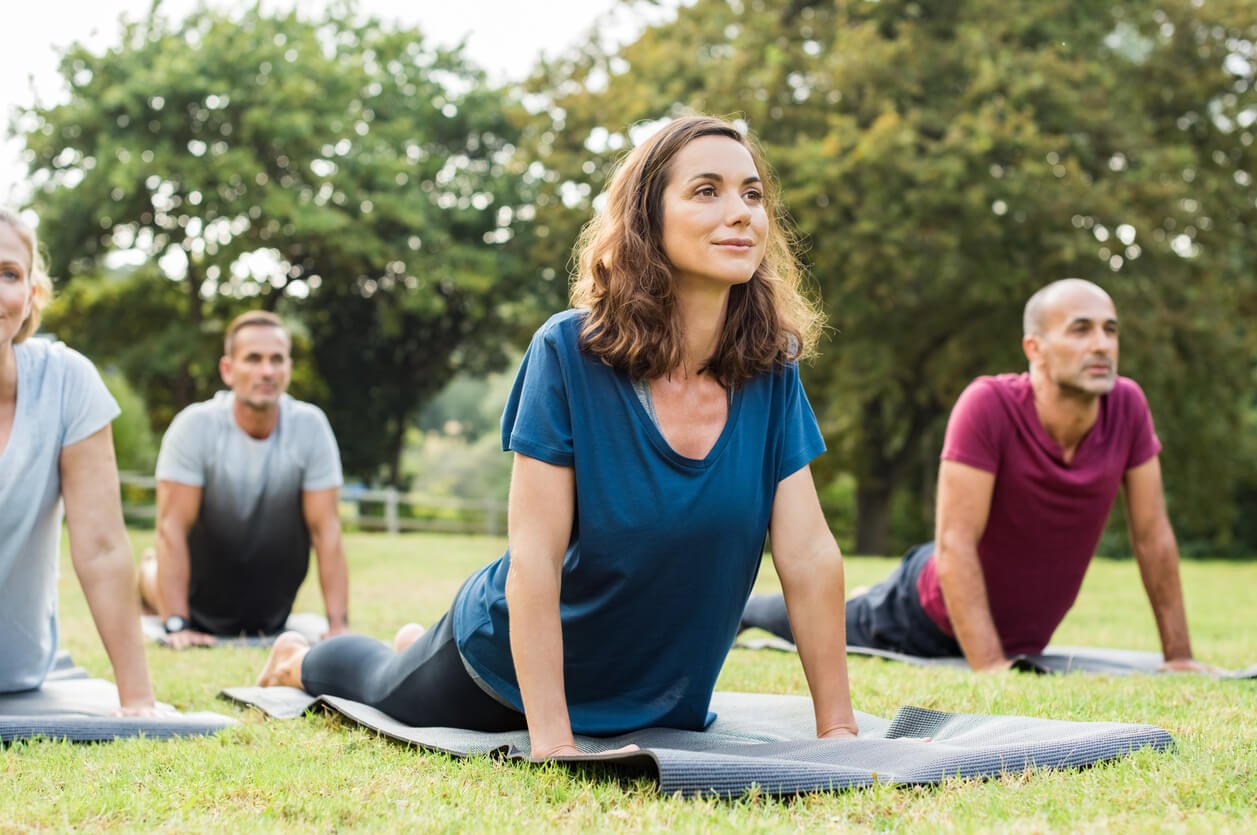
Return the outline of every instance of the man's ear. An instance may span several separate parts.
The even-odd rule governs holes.
[[[1039,358],[1040,353],[1039,338],[1034,335],[1023,335],[1022,345],[1023,351],[1029,364],[1033,366]]]
[[[230,389],[232,382],[231,378],[232,372],[232,361],[229,356],[223,355],[219,361],[219,370],[220,376],[224,384]]]

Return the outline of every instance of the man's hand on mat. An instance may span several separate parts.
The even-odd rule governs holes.
[[[195,630],[188,629],[168,634],[165,638],[165,645],[176,650],[180,650],[195,646],[206,647],[214,645],[215,641],[214,636]]]
[[[990,673],[996,673],[1007,672],[1012,668],[1013,660],[1008,658],[1002,658],[998,660],[981,666],[974,667],[975,672]]]
[[[328,619],[329,626],[327,630],[320,635],[320,640],[325,640],[348,632],[348,619],[347,615],[333,616],[329,614]]]
[[[1182,658],[1180,659],[1168,659],[1160,667],[1160,672],[1216,674],[1223,672],[1222,668],[1197,661],[1191,658]]]

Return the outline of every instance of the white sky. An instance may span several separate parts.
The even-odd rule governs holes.
[[[435,42],[451,46],[466,37],[466,55],[498,81],[523,79],[541,54],[552,58],[583,38],[596,25],[603,34],[621,42],[633,35],[646,19],[668,14],[656,8],[632,8],[618,0],[358,0],[361,13],[417,26]],[[22,141],[7,137],[13,108],[31,104],[37,96],[44,105],[59,101],[64,94],[56,69],[60,54],[70,43],[83,42],[98,51],[118,42],[121,15],[133,20],[145,14],[153,0],[15,0],[6,4],[0,38],[5,67],[0,73],[0,181],[0,204],[22,203],[27,193],[23,180],[25,167],[20,160]],[[314,12],[326,5],[322,0],[263,0],[264,9],[288,9],[295,3]],[[197,6],[197,0],[162,0],[162,12],[179,19]],[[208,0],[212,8],[238,9],[244,0]]]

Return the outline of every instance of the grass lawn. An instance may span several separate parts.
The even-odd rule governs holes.
[[[275,723],[215,698],[222,686],[251,683],[264,658],[264,649],[173,652],[150,646],[148,657],[159,698],[185,710],[213,710],[238,716],[242,726],[211,738],[161,742],[138,740],[92,745],[39,742],[14,744],[0,753],[0,831],[99,829],[130,831],[671,830],[701,832],[762,830],[1257,831],[1257,683],[1178,676],[1114,678],[1088,677],[979,676],[857,658],[850,662],[855,707],[884,717],[906,703],[950,711],[1151,723],[1169,730],[1179,743],[1172,754],[1146,752],[1086,771],[1018,773],[987,782],[953,780],[939,787],[900,789],[886,786],[783,800],[753,797],[731,802],[664,797],[647,781],[491,760],[462,761],[409,749],[322,715]],[[355,629],[385,639],[405,619],[430,623],[444,611],[467,572],[501,552],[501,539],[432,535],[349,535],[352,617]],[[1191,562],[1183,570],[1196,655],[1231,668],[1257,663],[1257,563]],[[1154,650],[1160,647],[1133,561],[1096,561],[1077,605],[1055,636],[1056,643]],[[734,650],[721,674],[720,689],[805,694],[807,689],[796,657],[778,653]],[[91,674],[112,675],[67,560],[61,578],[63,644]],[[877,581],[894,565],[888,559],[848,558],[848,585]],[[313,571],[298,601],[298,610],[322,611]],[[759,588],[772,589],[777,580],[766,562]],[[136,553],[151,541],[151,533],[135,531]]]

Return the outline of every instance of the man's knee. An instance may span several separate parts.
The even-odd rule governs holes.
[[[159,610],[159,601],[156,554],[154,549],[150,547],[144,550],[138,570],[138,586],[142,606],[151,613]]]

